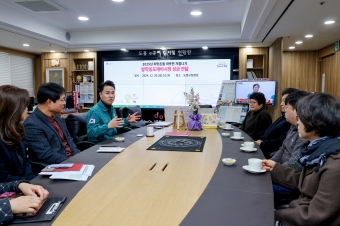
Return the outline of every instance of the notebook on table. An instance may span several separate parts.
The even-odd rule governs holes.
[[[54,197],[52,198],[47,198],[44,203],[39,210],[34,216],[26,216],[22,215],[14,217],[13,221],[10,222],[14,224],[25,223],[29,223],[38,222],[51,221],[55,216],[58,212],[64,203],[66,201],[67,197]]]

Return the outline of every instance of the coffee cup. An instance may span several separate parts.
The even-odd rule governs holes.
[[[254,171],[257,172],[261,170],[262,164],[262,160],[260,159],[255,158],[251,158],[249,159],[248,160],[248,166],[250,171]]]
[[[234,132],[233,134],[234,138],[241,138],[241,132]]]
[[[226,123],[225,125],[225,129],[231,129],[231,124]]]
[[[247,150],[253,150],[255,145],[255,143],[253,142],[244,142],[244,148]]]
[[[150,126],[148,126],[147,129],[147,136],[154,136],[154,128]]]

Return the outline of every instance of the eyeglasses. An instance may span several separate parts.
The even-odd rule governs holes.
[[[298,114],[296,117],[297,122],[298,121],[300,121],[300,118]]]
[[[259,102],[253,101],[249,101],[249,104],[257,104]]]

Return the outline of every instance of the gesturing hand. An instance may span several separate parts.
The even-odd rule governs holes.
[[[45,189],[42,186],[25,183],[20,183],[18,186],[18,187],[24,195],[29,196],[37,197],[41,200],[45,200],[49,194],[49,192]]]
[[[128,122],[135,122],[139,120],[140,120],[140,116],[137,116],[138,112],[135,112],[135,113],[131,115],[129,114],[127,118]]]
[[[263,161],[262,159],[262,169],[265,169],[267,171],[272,171],[276,163],[275,161],[269,160],[264,159]]]
[[[123,122],[122,118],[118,118],[117,116],[111,120],[108,124],[108,128],[119,128],[123,127],[122,125],[124,124],[124,120]]]

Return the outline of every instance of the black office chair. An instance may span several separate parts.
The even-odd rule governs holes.
[[[67,128],[77,147],[80,151],[82,151],[96,144],[88,141],[86,119],[87,113],[78,113],[76,114],[69,114],[65,120]]]
[[[130,123],[130,128],[134,129],[139,128],[140,128],[147,125],[142,118],[142,113],[141,109],[139,105],[136,105],[136,106],[120,108],[118,113],[119,117],[123,118],[127,118],[129,114],[135,114],[133,113],[138,112],[138,114],[137,115],[141,117],[141,119],[139,121]]]
[[[199,105],[200,108],[212,108],[212,105]]]

